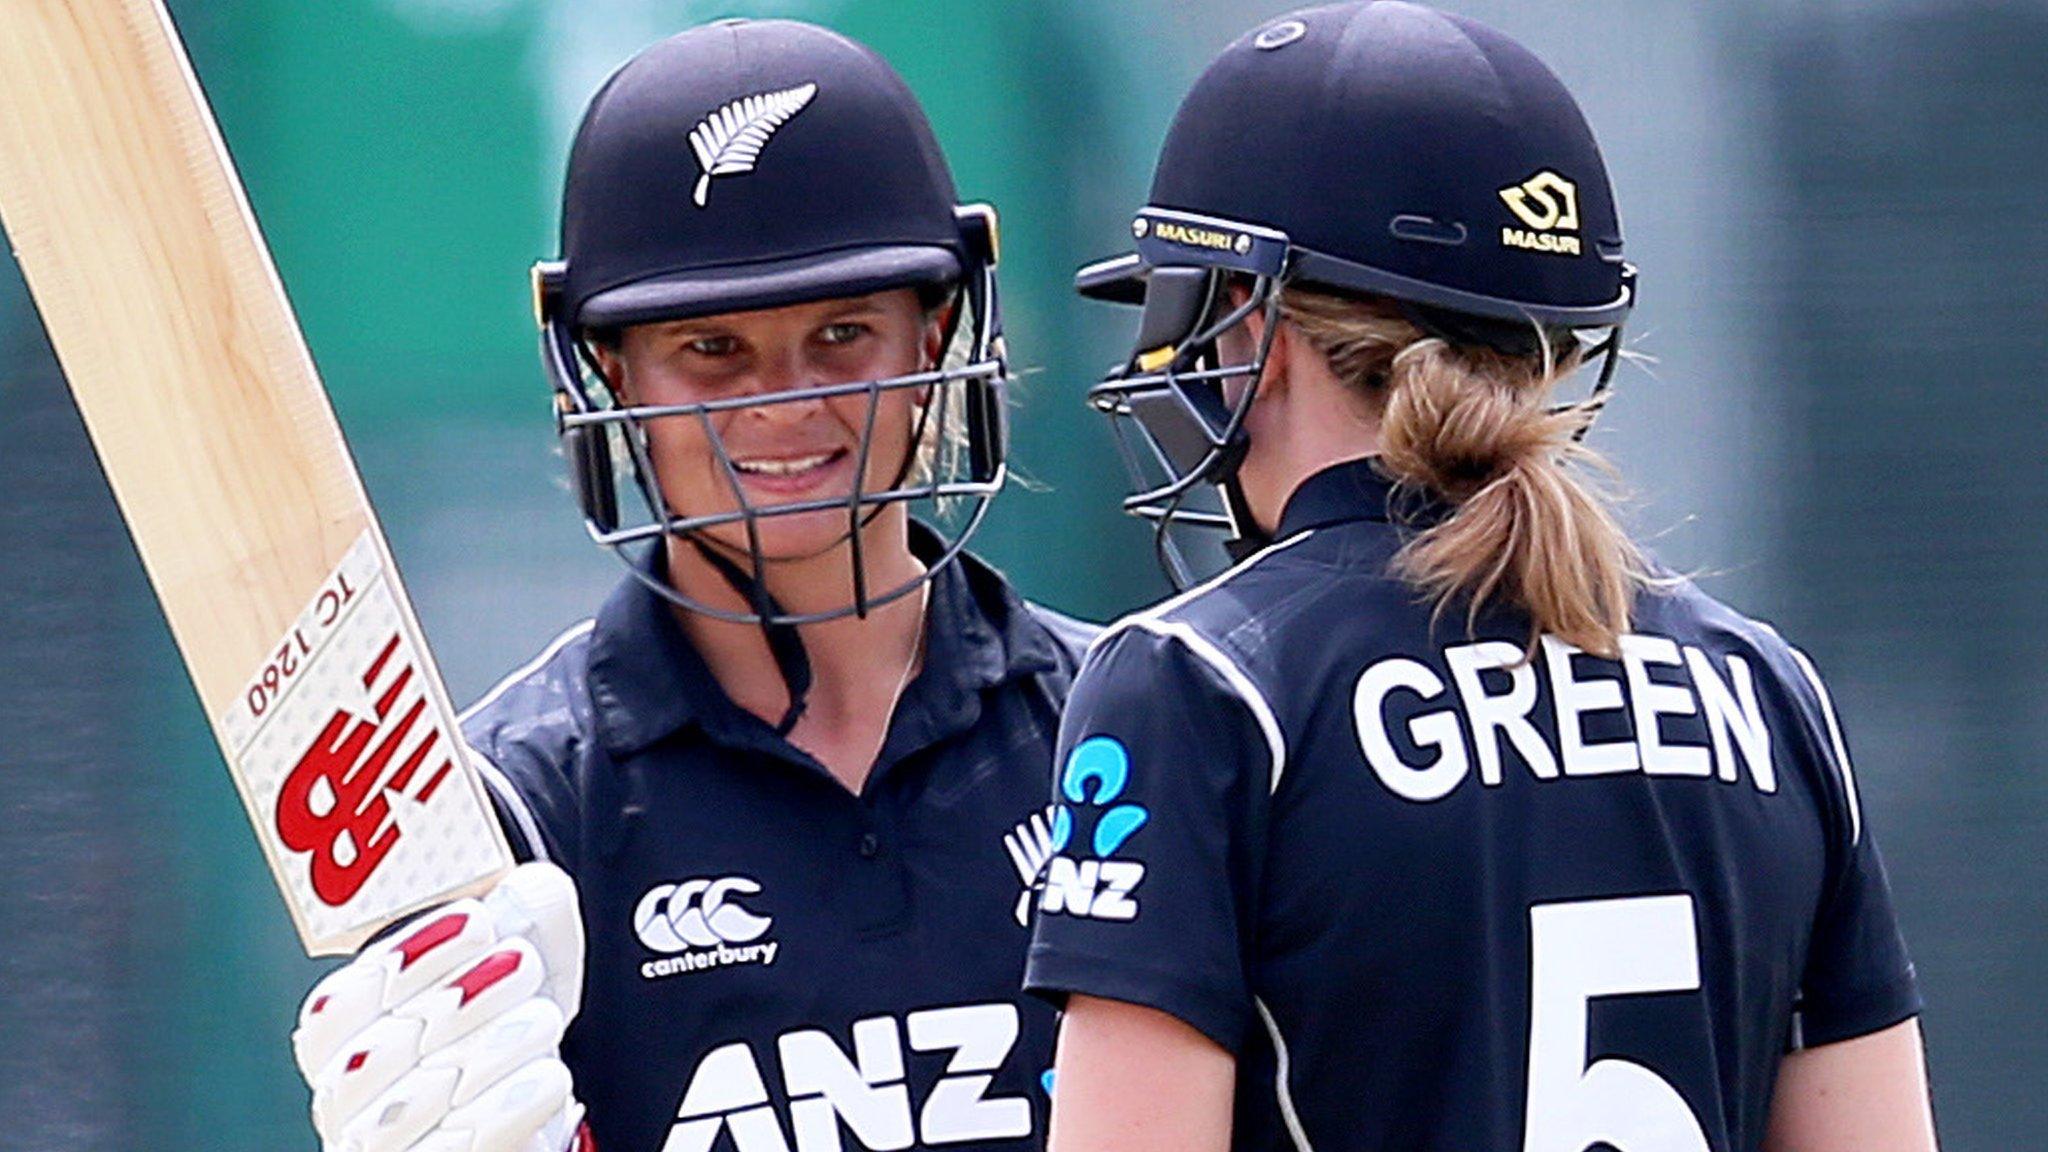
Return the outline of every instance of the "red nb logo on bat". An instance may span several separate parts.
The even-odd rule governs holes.
[[[361,718],[339,708],[285,778],[276,808],[276,826],[283,843],[292,851],[311,854],[310,876],[315,895],[332,907],[351,901],[397,843],[402,833],[392,814],[392,793],[404,798],[420,769],[435,753],[441,734],[428,724],[421,739],[412,739],[428,701],[418,692],[409,707],[393,719],[398,704],[413,684],[415,670],[408,664],[391,664],[400,640],[394,635],[362,676],[363,687],[374,692],[381,680],[389,682],[375,702],[374,718]],[[454,766],[445,754],[411,800],[420,804],[429,799]]]

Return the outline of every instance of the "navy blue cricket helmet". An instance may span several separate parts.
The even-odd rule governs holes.
[[[534,266],[544,365],[556,394],[557,421],[588,532],[643,573],[628,547],[649,546],[735,521],[748,524],[752,566],[728,563],[729,575],[755,602],[754,611],[736,614],[694,602],[659,581],[649,586],[687,607],[726,619],[793,624],[866,611],[916,588],[869,589],[860,559],[859,528],[886,505],[946,502],[948,561],[962,548],[1005,478],[1005,375],[995,275],[997,237],[992,208],[959,204],[951,174],[921,107],[898,75],[872,50],[825,28],[789,20],[723,20],[657,42],[620,67],[593,97],[574,138],[564,183],[560,258]],[[625,326],[855,296],[906,286],[952,306],[943,362],[911,376],[656,408],[620,405],[596,370],[588,342],[609,340]],[[683,517],[668,505],[645,449],[644,424],[655,419],[701,420],[731,474],[715,418],[731,408],[863,394],[872,399],[895,388],[928,395],[914,440],[934,450],[905,463],[893,484],[840,499],[762,506],[734,482],[737,511]],[[844,610],[793,617],[767,601],[760,588],[765,563],[752,524],[759,517],[819,511],[824,506],[846,512],[855,568],[853,601]],[[637,491],[646,513],[630,524],[621,514],[621,495]]]
[[[1545,340],[1604,330],[1602,389],[1611,373],[1621,324],[1635,302],[1634,271],[1624,260],[1620,224],[1602,156],[1576,102],[1555,75],[1527,49],[1483,23],[1397,0],[1357,0],[1280,16],[1234,42],[1205,70],[1181,104],[1161,149],[1148,203],[1131,222],[1137,251],[1081,268],[1075,283],[1084,296],[1144,306],[1130,361],[1091,393],[1091,403],[1112,417],[1138,485],[1126,508],[1153,519],[1228,528],[1239,540],[1254,535],[1229,483],[1244,447],[1241,426],[1255,389],[1226,404],[1224,380],[1259,376],[1266,350],[1244,366],[1216,363],[1214,338],[1256,310],[1268,311],[1268,339],[1286,285],[1391,299],[1427,333],[1518,354],[1535,352]],[[1224,513],[1199,513],[1182,505],[1191,490],[1206,483],[1224,488]],[[1225,288],[1233,282],[1250,286],[1250,300],[1234,309]]]

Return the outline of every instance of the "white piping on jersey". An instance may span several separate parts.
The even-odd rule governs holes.
[[[1126,620],[1157,617],[1172,611],[1228,582],[1270,556],[1293,547],[1314,535],[1315,529],[1308,529],[1267,546],[1210,579],[1151,607],[1131,614]],[[1091,651],[1097,645],[1124,620],[1113,623],[1090,647]]]
[[[556,655],[566,645],[594,629],[594,617],[574,625],[556,637],[533,659],[502,679],[480,699],[458,715],[458,722],[465,722],[472,716],[495,701],[514,685],[528,677]]]
[[[1860,802],[1853,771],[1831,698],[1811,660],[1801,651],[1788,645],[1788,651],[1818,696],[1834,755],[1836,767],[1846,794],[1852,829],[1852,846],[1860,842],[1861,825]]]
[[[537,822],[525,800],[499,767],[488,757],[465,742],[461,745],[479,776],[510,812],[536,861],[546,861],[550,859],[546,846],[540,835]]]
[[[1312,529],[1274,543],[1208,581],[1144,611],[1131,614],[1107,626],[1089,647],[1090,654],[1112,636],[1133,627],[1179,641],[1218,672],[1251,712],[1267,742],[1271,763],[1269,794],[1277,791],[1287,759],[1284,735],[1271,706],[1245,672],[1220,648],[1185,622],[1161,620],[1162,615],[1219,586],[1273,554],[1296,545],[1314,534]]]
[[[480,777],[510,812],[535,859],[544,861],[549,859],[545,844],[540,835],[537,822],[523,796],[492,760],[464,741],[463,746]],[[533,659],[502,679],[483,697],[459,714],[457,722],[464,722],[495,701],[513,686],[530,676],[568,644],[591,631],[595,623],[594,617],[574,625],[556,637]]]
[[[1129,620],[1129,626],[1179,641],[1218,672],[1251,712],[1262,732],[1268,746],[1271,763],[1269,794],[1276,793],[1287,761],[1284,736],[1270,705],[1242,669],[1206,637],[1184,622],[1137,617]]]
[[[1275,1053],[1275,1091],[1277,1104],[1291,1143],[1296,1152],[1314,1152],[1301,1122],[1292,1097],[1290,1082],[1290,1056],[1283,1036],[1271,1011],[1262,999],[1254,997],[1254,1005],[1270,1037]]]

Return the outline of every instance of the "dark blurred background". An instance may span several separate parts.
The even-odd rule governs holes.
[[[2036,1148],[2048,1120],[2043,944],[2048,942],[2043,753],[2048,751],[2048,409],[2039,398],[2048,338],[2048,3],[1845,0],[1455,0],[1536,48],[1577,92],[1606,148],[1644,290],[1633,343],[1655,362],[1629,369],[1595,439],[1632,482],[1631,521],[1666,558],[1807,647],[1831,680],[1926,988],[1937,1110],[1948,1149]],[[1209,54],[1286,3],[1209,0],[784,0],[752,4],[696,0],[172,0],[456,698],[468,701],[592,609],[616,572],[584,539],[559,477],[528,313],[527,264],[551,253],[561,156],[583,101],[613,65],[656,37],[721,14],[794,15],[825,21],[881,49],[925,99],[966,196],[1002,206],[1010,341],[1024,375],[1015,454],[1033,482],[999,501],[981,548],[1035,596],[1080,615],[1112,616],[1161,593],[1142,532],[1113,512],[1121,476],[1080,391],[1120,352],[1128,318],[1076,302],[1064,288],[1073,265],[1117,249],[1172,105]],[[286,1039],[298,999],[320,970],[297,946],[20,282],[0,257],[0,922],[0,1144],[33,1150],[294,1149],[314,1146]]]

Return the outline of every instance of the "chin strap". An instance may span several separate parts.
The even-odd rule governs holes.
[[[1229,537],[1224,543],[1225,552],[1234,563],[1240,563],[1273,542],[1272,537],[1260,528],[1245,497],[1235,467],[1219,487],[1232,525]]]
[[[759,618],[764,637],[788,692],[789,706],[775,728],[777,736],[786,737],[799,721],[805,709],[812,680],[811,666],[796,625],[771,621],[785,614],[760,582],[727,557],[692,535],[689,540],[699,553],[748,603],[751,611]]]

